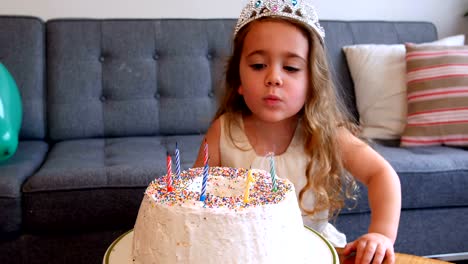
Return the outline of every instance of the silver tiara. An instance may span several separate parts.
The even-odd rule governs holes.
[[[243,9],[236,25],[234,35],[237,35],[240,29],[252,21],[264,17],[283,17],[299,21],[316,32],[321,38],[322,43],[326,33],[319,23],[318,15],[309,0],[250,0],[248,4]]]

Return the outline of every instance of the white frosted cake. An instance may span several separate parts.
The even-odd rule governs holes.
[[[252,170],[253,181],[250,185],[247,202],[245,192],[247,184],[247,170],[219,167],[211,167],[209,171],[205,202],[200,201],[203,168],[195,168],[183,172],[180,180],[173,178],[173,192],[168,192],[165,178],[156,179],[148,186],[140,208],[134,229],[133,250],[133,263],[163,263],[167,264],[178,263],[256,263],[312,263],[310,249],[306,250],[305,235],[302,219],[292,183],[285,179],[276,178],[277,191],[272,191],[272,180],[270,174],[262,170]]]

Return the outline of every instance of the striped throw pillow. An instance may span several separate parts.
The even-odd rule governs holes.
[[[468,146],[468,46],[458,46],[454,47],[442,46],[423,46],[412,44],[406,44],[407,99],[408,105],[407,122],[401,140],[401,146],[420,146],[435,145]]]

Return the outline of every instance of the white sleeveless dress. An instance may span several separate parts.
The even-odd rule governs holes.
[[[243,121],[240,115],[237,117],[238,125],[234,124],[230,127],[230,133],[233,140],[231,139],[226,131],[225,122],[225,115],[220,117],[221,132],[220,139],[220,156],[221,166],[245,168],[249,167],[263,169],[270,172],[270,166],[269,159],[264,156],[258,156],[250,144],[246,135],[245,136]],[[274,156],[276,174],[280,177],[287,178],[294,184],[296,191],[296,196],[306,183],[305,171],[308,158],[304,152],[304,139],[302,130],[298,127],[289,146],[283,154]],[[340,232],[331,224],[327,221],[328,210],[324,210],[311,217],[303,214],[304,225],[309,226],[323,235],[336,247],[344,247],[346,244],[346,238],[344,234]],[[314,197],[311,192],[307,192],[304,197],[304,205],[308,208],[313,208],[314,202]]]

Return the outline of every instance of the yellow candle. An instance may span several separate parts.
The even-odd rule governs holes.
[[[251,169],[249,169],[248,174],[246,181],[246,186],[244,194],[244,203],[248,203],[250,201],[249,197],[250,189],[250,185],[254,180],[253,178]]]

